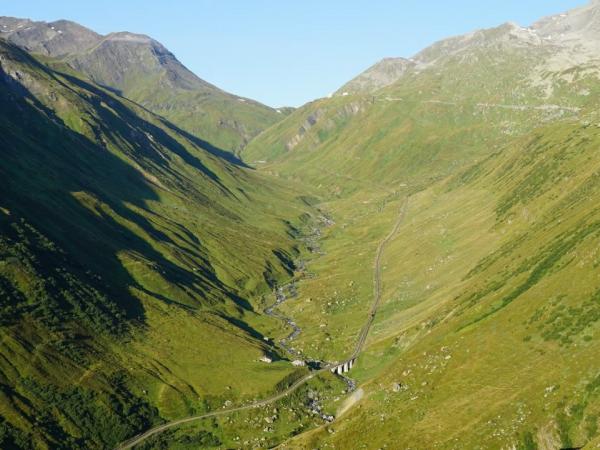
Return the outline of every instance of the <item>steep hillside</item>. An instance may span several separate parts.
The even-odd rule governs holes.
[[[278,350],[262,336],[282,333],[282,324],[259,313],[270,300],[271,285],[290,276],[294,255],[301,249],[291,236],[291,224],[313,210],[290,189],[222,158],[216,151],[157,116],[84,80],[79,74],[53,71],[22,51],[0,39],[0,145],[2,149],[0,215],[0,448],[109,448],[158,421],[265,394],[293,371],[291,365],[282,360],[267,367],[258,360],[265,352],[277,356]]]
[[[387,252],[384,262],[385,301],[369,343],[369,351],[353,374],[365,392],[362,402],[332,425],[304,435],[283,448],[348,447],[381,448],[393,440],[398,447],[449,448],[580,448],[598,437],[599,414],[597,344],[600,317],[598,295],[600,284],[597,275],[600,212],[598,206],[600,164],[596,154],[600,133],[598,126],[567,124],[542,127],[483,162],[410,197],[407,220]],[[348,295],[335,285],[341,299]],[[340,313],[324,320],[339,321]]]
[[[369,304],[370,274],[362,271],[393,218],[390,211],[383,217],[371,216],[394,198],[421,191],[474,163],[485,160],[510,144],[528,136],[542,124],[578,125],[595,122],[599,88],[595,61],[554,72],[552,62],[557,55],[569,48],[569,40],[559,44],[546,42],[532,31],[513,24],[506,24],[499,27],[449,39],[433,45],[414,57],[415,65],[396,82],[372,95],[352,95],[321,99],[304,106],[256,138],[243,153],[245,160],[266,172],[282,179],[317,187],[340,226],[332,229],[325,244],[326,254],[317,264],[324,276],[306,283],[306,295],[329,302],[331,298],[352,303],[353,307],[347,307],[352,321],[322,320],[328,327],[304,326],[304,345],[315,345],[329,358],[349,349]],[[309,322],[312,316],[331,309],[314,303],[304,315]],[[588,7],[567,14],[566,18],[583,13],[594,16]],[[337,338],[323,340],[323,331]],[[329,277],[340,278],[340,284],[330,282]],[[600,6],[592,4],[591,11],[596,11]]]
[[[254,140],[244,153],[245,161],[267,167],[283,176],[301,172],[304,178],[309,174],[312,181],[335,186],[338,174],[366,179],[394,181],[427,171],[438,176],[440,171],[452,171],[475,159],[484,157],[508,139],[527,133],[538,124],[576,116],[581,109],[592,103],[599,63],[591,49],[600,42],[600,34],[593,32],[600,5],[593,3],[588,6],[541,22],[527,29],[512,23],[440,41],[411,58],[412,65],[394,83],[367,95],[357,94],[318,100],[301,108]],[[562,23],[572,31],[558,35],[547,23],[557,27]],[[581,23],[582,29],[574,28]]]
[[[158,42],[146,36],[123,32],[102,36],[75,23],[63,20],[49,23],[4,17],[0,17],[0,36],[30,52],[47,56],[60,58],[98,84],[108,87],[129,99],[166,118],[186,131],[209,142],[214,146],[232,152],[237,152],[253,137],[283,117],[285,110],[279,112],[257,102],[230,94],[197,77],[178,61],[174,55]]]
[[[591,67],[584,65],[553,71],[549,65],[558,51],[553,46],[531,43],[521,35],[530,34],[516,26],[510,24],[437,44],[421,53],[417,59],[422,62],[410,69],[395,83],[369,96],[355,95],[318,100],[301,108],[254,140],[244,153],[245,160],[287,177],[299,172],[311,181],[328,185],[334,190],[344,187],[343,176],[350,174],[355,178],[392,182],[410,182],[411,178],[421,179],[428,172],[432,176],[448,173],[475,159],[484,158],[504,143],[529,131],[540,123],[569,119],[594,101],[595,76]]]
[[[402,76],[414,63],[410,60],[403,58],[386,58],[377,63],[343,86],[336,93],[336,95],[363,94],[369,94],[392,84],[402,77]]]
[[[322,238],[322,256],[308,267],[315,276],[298,285],[301,301],[284,309],[304,329],[297,345],[330,359],[349,354],[372,305],[372,257],[396,217],[404,198],[409,199],[406,219],[383,257],[384,300],[366,349],[349,375],[358,381],[358,395],[337,402],[337,420],[285,443],[282,448],[511,448],[536,449],[577,448],[598,440],[599,415],[597,350],[599,281],[597,275],[598,220],[598,170],[600,66],[591,49],[600,42],[595,26],[600,10],[598,1],[525,29],[513,23],[440,42],[413,57],[415,64],[394,83],[369,95],[350,95],[318,100],[300,109],[256,139],[244,152],[245,160],[278,177],[317,186],[337,223]]]
[[[344,448],[539,449],[580,448],[600,442],[600,377],[597,340],[600,335],[600,159],[599,1],[526,27],[511,23],[438,42],[408,60],[388,60],[355,79],[334,97],[310,102],[257,136],[241,154],[254,169],[114,92],[115,88],[145,96],[144,78],[173,91],[212,89],[184,71],[168,51],[148,37],[123,33],[101,37],[83,52],[72,53],[46,29],[38,61],[11,44],[0,42],[0,144],[4,151],[0,176],[0,300],[0,356],[0,447],[107,448],[167,420],[173,426],[133,440],[141,448]],[[328,370],[349,359],[364,335],[369,330],[363,350],[345,379]],[[95,37],[76,27],[69,31],[83,42]],[[273,364],[258,362],[267,354]],[[64,50],[59,61],[48,58]]]

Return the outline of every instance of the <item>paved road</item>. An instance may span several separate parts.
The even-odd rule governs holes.
[[[542,104],[538,105],[520,104],[521,105],[511,104],[485,103],[480,102],[473,105],[480,108],[495,108],[512,110],[523,111],[533,110],[542,111],[565,111],[573,113],[579,113],[582,108],[577,107],[553,104]],[[451,106],[461,106],[463,105],[453,101],[433,100],[424,100],[420,103],[431,104],[437,104]],[[389,102],[404,102],[404,98],[395,98],[387,96],[377,98],[377,100],[381,100]]]
[[[176,427],[180,425],[209,418],[227,415],[233,413],[257,408],[269,405],[285,397],[310,380],[320,373],[330,369],[330,367],[326,367],[311,373],[298,380],[285,390],[269,398],[246,405],[218,410],[201,415],[188,417],[174,421],[155,427],[120,444],[115,450],[123,450],[130,449],[146,440],[152,436],[160,433],[168,429]]]
[[[354,351],[348,359],[341,363],[326,366],[310,373],[295,382],[285,390],[268,398],[245,405],[236,407],[227,408],[200,415],[188,417],[160,425],[134,437],[120,444],[115,450],[125,450],[130,449],[146,440],[152,436],[180,425],[209,418],[227,415],[236,412],[254,409],[272,404],[290,394],[319,374],[330,370],[339,365],[354,359],[358,357],[364,346],[379,306],[381,298],[382,285],[381,278],[381,258],[386,247],[398,231],[405,215],[408,203],[407,198],[402,205],[397,219],[391,232],[379,245],[375,256],[373,282],[373,301],[368,318],[360,334]]]

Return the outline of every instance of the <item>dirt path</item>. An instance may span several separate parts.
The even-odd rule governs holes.
[[[408,204],[408,199],[406,199],[402,205],[397,219],[391,232],[379,245],[376,253],[373,276],[373,303],[366,323],[362,330],[353,354],[349,359],[354,359],[361,353],[380,304],[382,291],[381,270],[381,258],[386,247],[394,237],[398,231],[404,219]]]
[[[290,394],[319,374],[333,369],[334,365],[328,365],[318,370],[313,371],[295,382],[285,390],[268,398],[245,405],[223,409],[200,415],[185,418],[163,424],[153,428],[126,441],[117,446],[115,450],[126,450],[134,447],[151,437],[169,429],[188,423],[214,417],[224,416],[233,413],[259,408],[274,403]],[[407,198],[401,206],[398,217],[391,232],[379,245],[375,256],[373,282],[373,303],[367,321],[360,334],[355,349],[350,358],[346,359],[342,364],[358,357],[362,350],[380,304],[382,287],[381,276],[381,261],[385,248],[397,233],[405,216],[408,204]],[[356,396],[360,390],[355,392],[351,398],[351,405],[357,402]]]
[[[344,414],[348,411],[357,403],[364,397],[364,389],[360,388],[356,391],[349,397],[345,400],[342,406],[338,411],[336,415],[338,418]]]
[[[579,113],[582,109],[578,107],[550,104],[531,105],[523,104],[509,104],[487,103],[480,102],[473,105],[480,108],[494,108],[521,111],[564,111],[572,113]],[[459,103],[451,101],[435,100],[424,100],[420,103],[431,104],[435,104],[451,106],[455,107],[460,106]],[[390,102],[404,102],[405,100],[401,98],[385,97],[380,97],[376,100],[380,100]]]

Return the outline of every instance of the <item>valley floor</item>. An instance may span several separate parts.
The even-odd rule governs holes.
[[[372,272],[373,286],[373,294],[368,314],[356,341],[356,345],[351,355],[346,358],[339,359],[334,363],[324,363],[320,368],[313,370],[292,383],[289,387],[271,396],[256,402],[252,402],[239,406],[226,407],[222,409],[204,414],[175,420],[155,427],[119,445],[117,450],[125,450],[138,446],[154,436],[176,427],[191,423],[251,410],[267,407],[276,403],[295,392],[314,378],[331,372],[348,361],[359,358],[367,339],[378,310],[382,294],[381,280],[382,264],[382,257],[387,246],[399,231],[405,217],[408,201],[403,201],[400,206],[398,214],[391,231],[378,245],[374,260]],[[362,398],[364,392],[360,389],[351,395],[338,412],[341,416]],[[283,304],[276,290],[276,300],[275,307]],[[284,316],[277,316],[287,324],[293,320]],[[295,331],[291,334],[297,336],[296,332],[299,328],[294,327]],[[286,344],[291,345],[288,337]],[[272,306],[266,310],[272,312]]]

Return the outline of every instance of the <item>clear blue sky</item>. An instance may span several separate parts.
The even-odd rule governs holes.
[[[315,98],[325,96],[384,56],[409,56],[441,38],[499,24],[511,20],[526,26],[543,16],[560,12],[587,3],[587,0],[103,0],[3,0],[0,9],[0,14],[49,21],[62,18],[73,20],[104,34],[113,31],[129,31],[147,34],[163,43],[187,66],[202,78],[236,94],[256,99],[272,106],[299,105]]]

